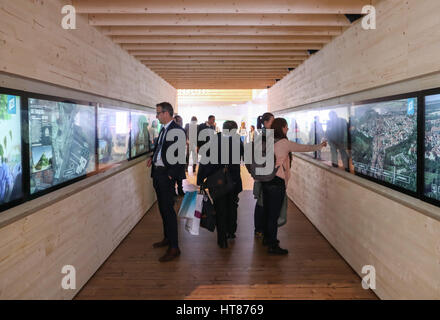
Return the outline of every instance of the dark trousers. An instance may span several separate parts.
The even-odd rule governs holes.
[[[175,184],[174,180],[169,178],[165,170],[163,170],[160,168],[155,168],[153,172],[153,185],[156,191],[159,209],[163,222],[163,226],[164,238],[168,239],[170,243],[170,247],[174,248],[178,248],[178,240],[177,217],[176,213],[174,209],[175,193]]]
[[[231,221],[232,203],[232,192],[218,198],[214,200],[214,206],[216,213],[216,221],[217,235],[218,243],[226,241],[226,235],[228,232],[228,225]]]
[[[256,203],[254,213],[254,226],[255,230],[253,231],[257,232],[264,233],[265,220],[264,211],[264,207],[258,205],[258,203]]]
[[[232,191],[230,201],[231,201],[229,219],[228,218],[227,228],[227,233],[230,234],[235,234],[237,230],[237,218],[238,206],[239,200],[238,193]]]
[[[264,237],[269,246],[273,246],[277,245],[278,220],[283,202],[286,195],[285,181],[279,177],[275,177],[274,179],[268,182],[263,182],[263,193],[264,215],[265,224]]]

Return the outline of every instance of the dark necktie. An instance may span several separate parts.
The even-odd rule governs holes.
[[[153,158],[153,163],[156,163],[159,151],[162,147],[164,133],[165,131],[165,127],[162,127],[161,131],[160,131],[158,139],[157,144]]]

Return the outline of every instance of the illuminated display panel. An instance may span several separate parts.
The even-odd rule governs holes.
[[[351,135],[353,164],[356,172],[360,173],[410,191],[416,192],[417,188],[417,98],[412,98],[404,99],[353,106],[351,110]]]
[[[150,112],[139,111],[137,110],[131,110],[131,157],[135,157],[149,152],[153,149],[154,143],[154,139],[158,137],[159,130],[158,129],[156,115],[154,111]]]
[[[19,96],[0,94],[0,181],[0,205],[6,204],[23,197],[22,176],[22,154],[21,131],[21,101]]]
[[[86,175],[95,170],[95,107],[69,102],[61,102],[30,98],[29,103],[29,130],[30,152],[30,192],[33,194],[76,178]]]
[[[432,95],[425,98],[425,143],[424,166],[424,195],[435,200],[440,200],[440,94],[436,95]]]
[[[104,108],[99,107],[98,110],[98,150],[99,168],[101,169],[113,164],[129,159],[129,138],[130,134],[129,111],[127,111],[118,109]]]

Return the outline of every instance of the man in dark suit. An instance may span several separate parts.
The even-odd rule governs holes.
[[[211,129],[215,131],[215,116],[211,115],[208,117],[208,121],[199,125],[197,131],[197,136],[199,137],[200,132],[201,132],[205,129]],[[206,141],[197,141],[197,146],[199,149],[205,144],[209,142],[209,138],[208,136]]]
[[[183,163],[170,164],[170,159],[167,159],[167,149],[179,139],[176,137],[171,141],[167,141],[167,136],[171,130],[182,130],[183,139],[185,139],[184,129],[173,121],[173,106],[167,102],[162,102],[156,106],[156,117],[163,126],[154,147],[153,157],[147,161],[147,166],[152,168],[151,175],[153,179],[153,183],[157,196],[159,210],[163,221],[164,239],[152,245],[156,248],[169,246],[166,254],[159,259],[160,263],[172,260],[180,255],[180,250],[178,244],[177,216],[174,209],[175,195],[174,181],[180,179],[185,179],[185,171]],[[177,157],[177,150],[173,155]],[[184,146],[187,141],[182,141]]]

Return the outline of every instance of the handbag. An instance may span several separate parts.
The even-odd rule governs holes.
[[[235,187],[235,183],[230,176],[228,168],[224,166],[213,174],[207,177],[205,181],[201,186],[201,189],[209,189],[210,195],[214,200],[227,194],[233,191]]]
[[[196,197],[196,204],[195,209],[192,215],[192,217],[188,217],[186,218],[185,229],[187,231],[192,235],[199,235],[199,231],[201,218],[201,214],[203,202],[204,195],[202,194],[197,194]]]
[[[209,196],[205,194],[203,198],[202,211],[200,222],[200,227],[204,228],[212,232],[215,230],[216,222],[216,214],[214,206]]]

